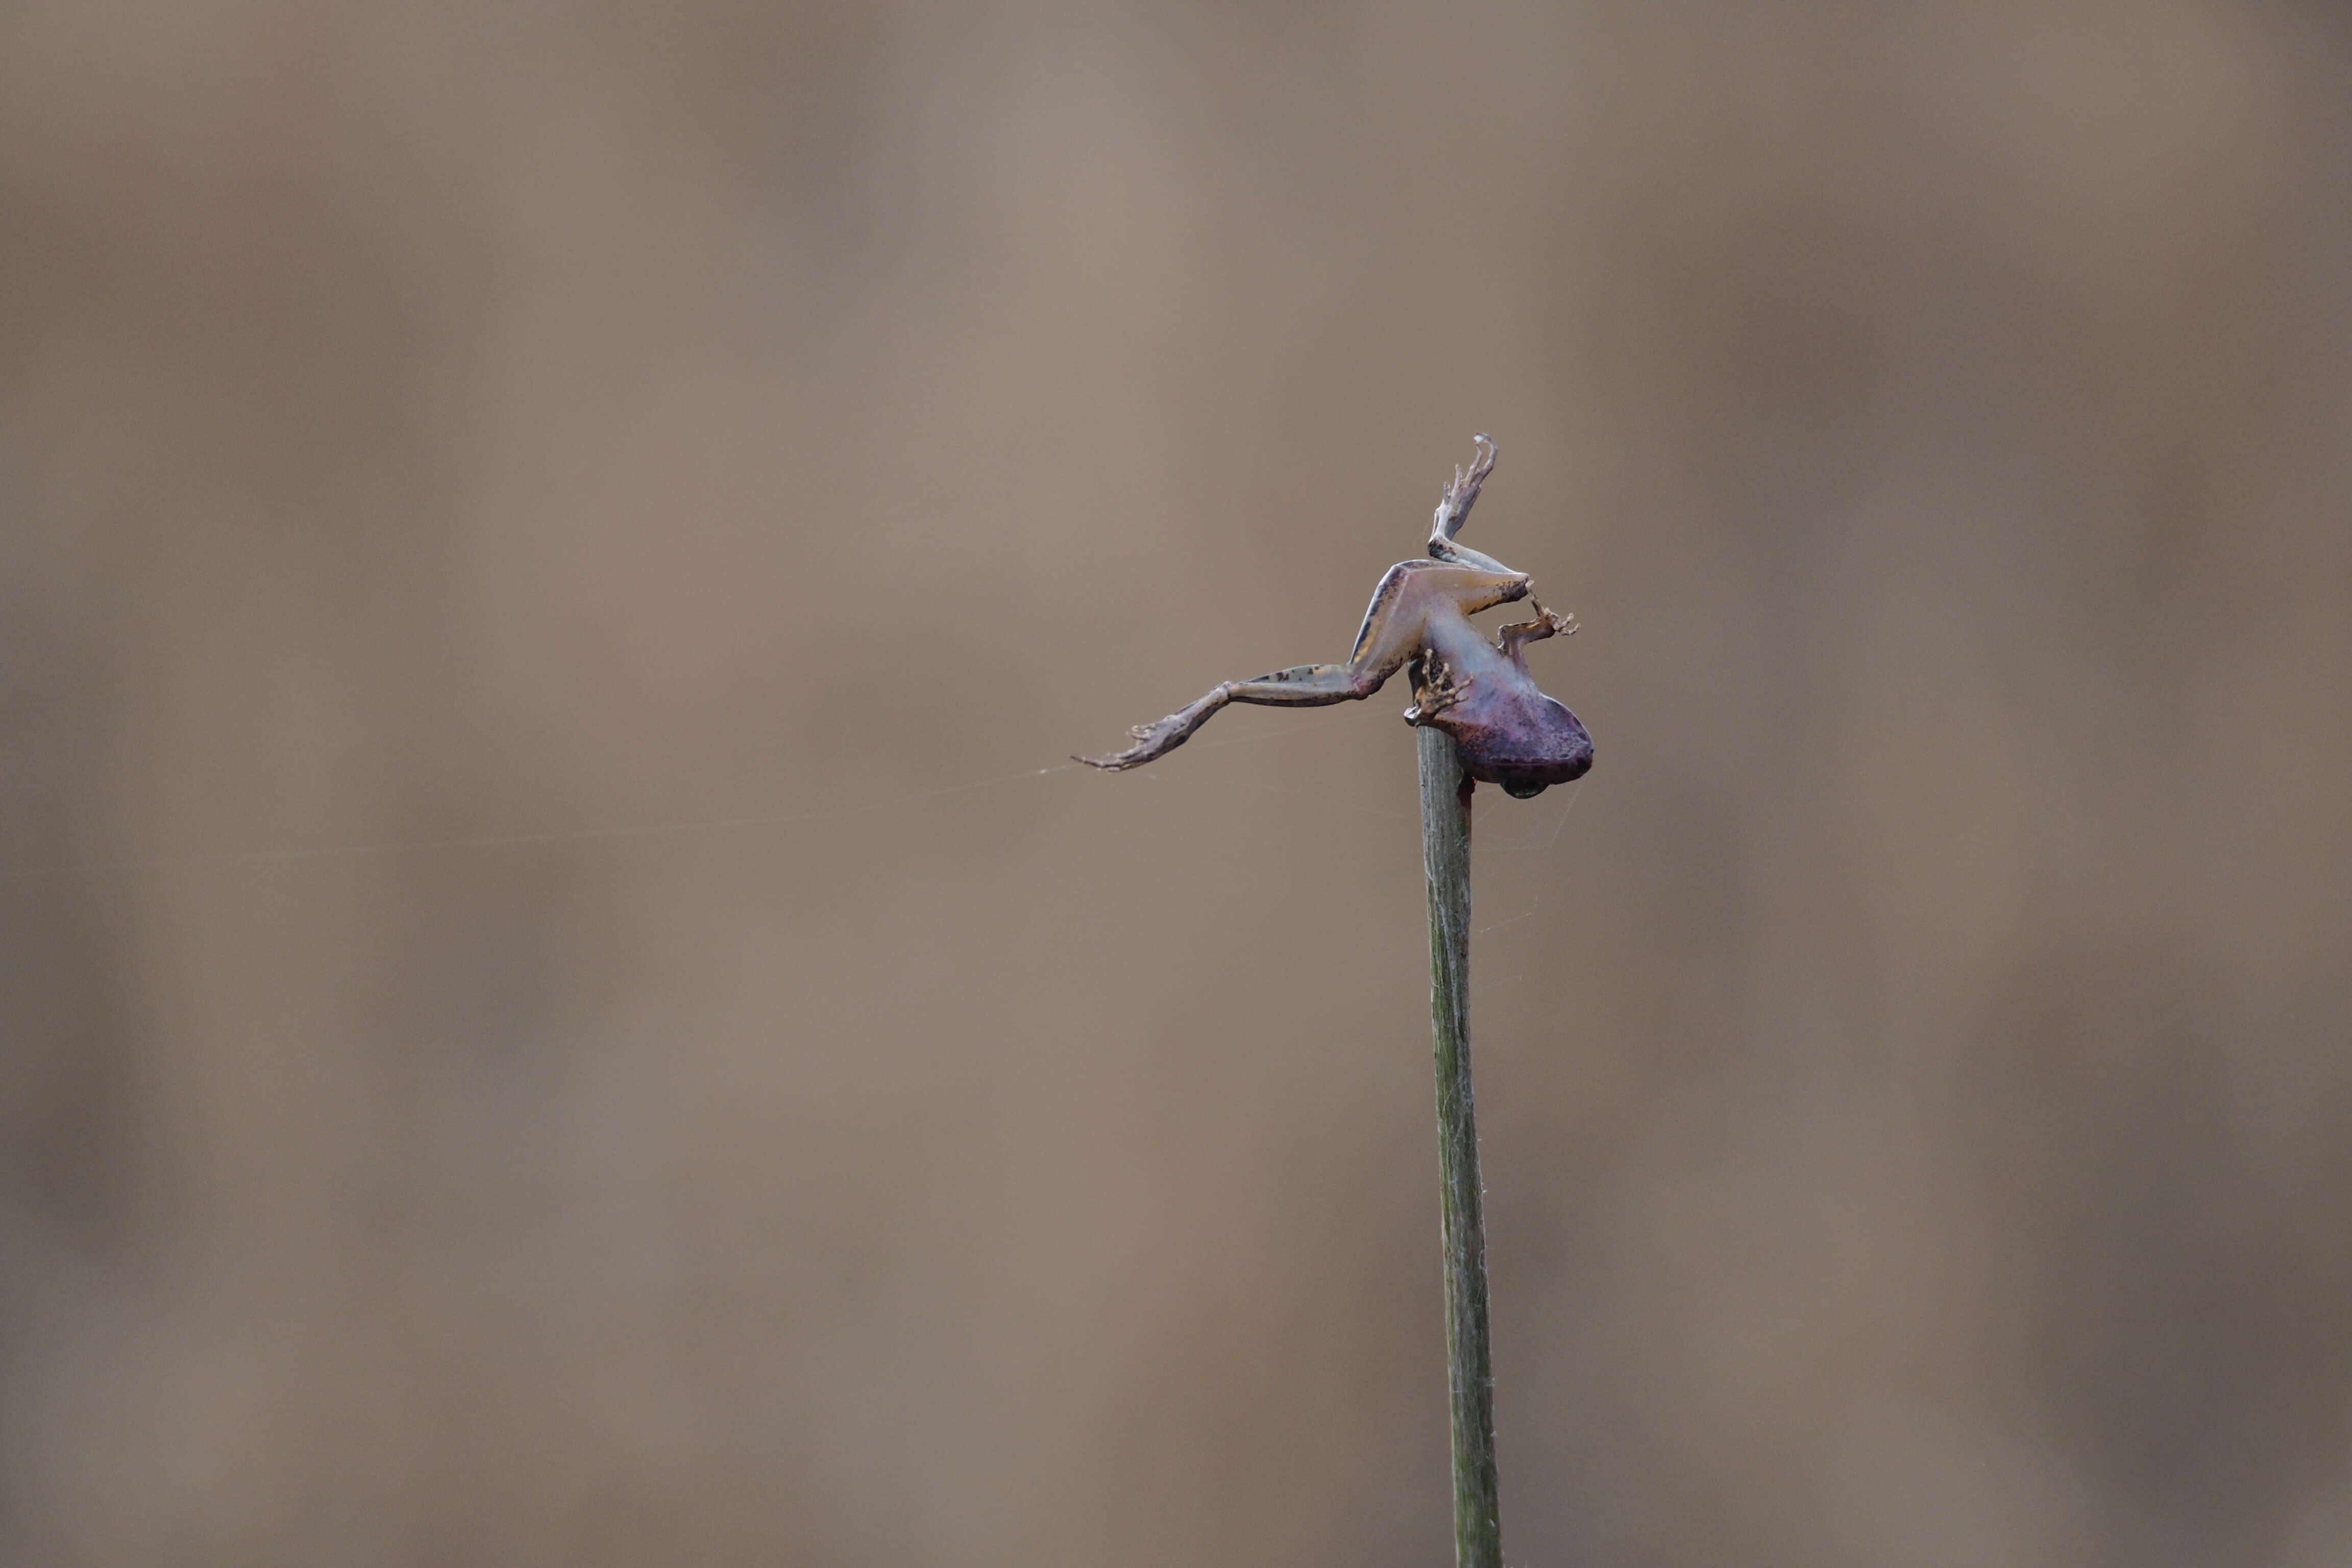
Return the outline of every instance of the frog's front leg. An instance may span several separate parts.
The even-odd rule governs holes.
[[[1524,647],[1525,644],[1556,636],[1571,636],[1580,628],[1572,614],[1564,616],[1547,609],[1530,595],[1529,603],[1538,617],[1529,622],[1507,624],[1497,628],[1497,647],[1522,673],[1528,673]]]

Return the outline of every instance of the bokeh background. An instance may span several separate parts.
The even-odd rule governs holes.
[[[1534,663],[1598,737],[1591,777],[1527,804],[1479,795],[1475,1022],[1490,1207],[1507,1548],[1513,1563],[1960,1568],[2352,1563],[2352,19],[2341,8],[2171,0],[1927,7],[1715,4],[319,5],[19,0],[0,21],[0,1563],[73,1565],[1438,1563],[1450,1549],[1422,892],[1405,695],[1307,714],[1235,710],[1145,775],[1060,767],[1225,678],[1337,655],[1480,428],[1503,452],[1469,534],[1587,625]]]

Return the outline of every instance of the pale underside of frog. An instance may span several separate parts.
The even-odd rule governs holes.
[[[1233,702],[1302,708],[1366,699],[1408,665],[1415,700],[1403,715],[1409,724],[1432,726],[1453,737],[1465,773],[1523,798],[1584,775],[1593,762],[1591,738],[1573,712],[1538,689],[1526,664],[1526,644],[1578,629],[1573,618],[1547,610],[1534,598],[1531,577],[1457,542],[1456,536],[1495,462],[1496,447],[1482,433],[1472,468],[1456,474],[1438,506],[1428,542],[1428,558],[1400,562],[1382,576],[1347,662],[1294,667],[1250,679],[1223,682],[1174,714],[1130,731],[1137,744],[1113,755],[1074,759],[1112,772],[1147,764],[1178,747],[1219,710]],[[1480,611],[1525,598],[1537,618],[1501,626],[1491,643],[1468,619]]]

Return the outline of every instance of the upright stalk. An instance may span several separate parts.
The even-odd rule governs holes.
[[[1475,1125],[1468,1023],[1468,957],[1470,900],[1470,782],[1459,765],[1453,739],[1433,725],[1417,728],[1425,863],[1428,882],[1437,1117],[1439,1127],[1457,1568],[1500,1568],[1501,1562],[1482,1189]]]

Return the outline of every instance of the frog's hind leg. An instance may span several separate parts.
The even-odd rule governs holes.
[[[1149,763],[1180,745],[1214,713],[1231,702],[1274,706],[1318,706],[1369,698],[1418,650],[1427,596],[1419,591],[1437,563],[1414,560],[1391,568],[1376,590],[1348,662],[1297,666],[1249,679],[1223,682],[1186,707],[1152,724],[1131,729],[1137,743],[1124,752],[1103,757],[1078,756],[1074,759],[1105,770],[1118,771]]]
[[[1231,702],[1279,706],[1317,706],[1362,699],[1377,689],[1391,670],[1370,671],[1353,665],[1320,664],[1295,667],[1249,679],[1223,682],[1198,700],[1153,724],[1134,727],[1130,731],[1137,743],[1121,752],[1105,756],[1075,756],[1074,760],[1108,771],[1120,771],[1148,763],[1179,746],[1216,712]]]
[[[1498,449],[1490,436],[1481,433],[1474,437],[1476,451],[1472,467],[1465,472],[1459,468],[1436,509],[1428,542],[1428,553],[1434,560],[1485,572],[1515,576],[1511,569],[1493,558],[1458,542],[1457,536],[1495,464]]]
[[[1505,570],[1495,572],[1427,560],[1412,560],[1391,568],[1376,589],[1348,662],[1302,665],[1248,679],[1223,683],[1191,704],[1154,723],[1131,730],[1137,744],[1113,755],[1074,759],[1112,772],[1147,764],[1177,747],[1219,710],[1232,702],[1289,707],[1320,706],[1368,698],[1420,650],[1432,615],[1459,617],[1526,595],[1528,578]]]

